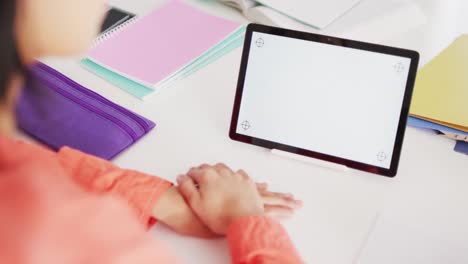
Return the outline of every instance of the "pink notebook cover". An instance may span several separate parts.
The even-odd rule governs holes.
[[[217,44],[237,29],[240,24],[211,15],[188,5],[178,0],[172,0],[161,8],[139,19],[108,38],[92,49],[87,55],[89,59],[113,71],[146,85],[153,86],[192,61]]]

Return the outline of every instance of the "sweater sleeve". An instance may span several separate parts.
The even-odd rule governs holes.
[[[105,160],[77,151],[67,147],[63,147],[58,153],[59,159],[63,167],[73,179],[77,183],[88,192],[100,194],[112,194],[124,199],[133,210],[141,222],[149,228],[157,221],[151,217],[152,211],[159,198],[172,184],[164,179],[134,171],[122,169]]]
[[[304,263],[301,259],[283,227],[275,221],[266,217],[246,217],[238,220],[231,225],[227,235],[233,264],[295,264]]]

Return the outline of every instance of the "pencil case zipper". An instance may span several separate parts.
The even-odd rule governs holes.
[[[103,97],[83,87],[79,84],[44,64],[38,64],[36,67],[51,74],[53,76],[86,96],[91,98],[115,110],[128,117],[141,127],[146,133],[150,130],[149,125],[143,120],[131,112],[124,108],[114,104]],[[50,78],[44,78],[48,84],[50,89],[52,89],[58,93],[85,108],[114,123],[122,129],[135,141],[140,138],[131,127],[121,120],[113,115],[93,105],[63,89],[54,84]]]

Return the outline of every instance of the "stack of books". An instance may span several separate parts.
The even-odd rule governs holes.
[[[468,154],[468,35],[464,35],[459,38],[420,71],[417,78],[414,95],[410,112],[411,116],[409,120],[409,125],[421,128],[432,129],[444,135],[457,141],[455,150],[462,153]]]
[[[176,81],[191,75],[230,51],[242,45],[245,33],[245,26],[238,23],[208,14],[179,0],[171,0],[160,8],[141,18],[136,17],[129,20],[104,32],[95,45],[81,61],[82,66],[97,75],[140,99],[144,99]]]

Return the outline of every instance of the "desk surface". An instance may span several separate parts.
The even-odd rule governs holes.
[[[398,177],[391,179],[354,171],[346,174],[274,156],[264,149],[232,141],[227,137],[241,53],[241,49],[237,49],[190,77],[179,82],[144,102],[140,101],[84,70],[73,60],[48,60],[48,63],[82,84],[112,100],[157,122],[158,127],[146,137],[115,160],[118,165],[147,172],[173,181],[177,175],[188,170],[191,166],[206,163],[224,162],[232,167],[246,169],[256,180],[269,182],[273,188],[294,193],[305,201],[305,206],[293,219],[283,222],[307,263],[355,263],[382,210],[388,206],[395,206],[398,214],[409,223],[419,223],[421,215],[437,216],[437,208],[444,207],[446,218],[440,218],[427,228],[438,228],[440,232],[468,234],[468,192],[463,193],[460,186],[468,186],[468,158],[453,151],[453,141],[412,128],[407,129]],[[389,40],[385,44],[418,50],[421,54],[423,64],[431,59],[454,39],[459,33],[468,29],[468,21],[458,17],[463,0],[413,0],[423,11],[429,19],[425,24]],[[228,263],[227,249],[224,240],[208,241],[182,237],[174,234],[163,227],[159,226],[153,231],[155,236],[164,241],[177,253],[183,263]],[[190,0],[195,4],[207,10],[241,22],[246,21],[240,14],[211,0]],[[160,4],[162,0],[145,0],[135,1],[113,0],[115,5],[140,14],[147,12]],[[433,209],[431,203],[440,203]],[[452,204],[457,201],[456,206],[443,206]]]

